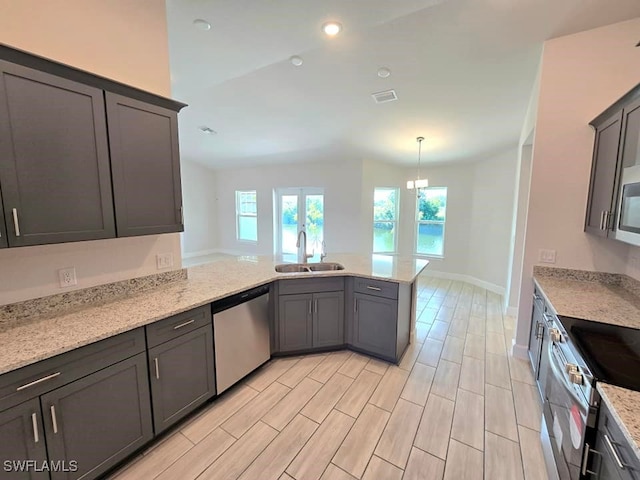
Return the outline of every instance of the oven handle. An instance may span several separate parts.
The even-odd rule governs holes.
[[[582,399],[576,394],[572,384],[568,381],[557,364],[556,357],[553,351],[554,348],[558,350],[558,357],[562,355],[564,358],[566,364],[566,358],[555,344],[554,342],[550,342],[548,350],[549,364],[553,375],[565,388],[565,389],[576,402],[581,405],[586,412],[588,412],[588,403],[586,399]],[[586,423],[586,413],[585,415],[585,425]]]

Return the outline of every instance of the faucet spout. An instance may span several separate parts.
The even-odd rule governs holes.
[[[305,231],[301,230],[298,234],[296,245],[297,248],[300,249],[301,243],[301,237],[303,237],[302,247],[303,245],[301,256],[299,251],[299,258],[301,258],[301,263],[307,263],[307,259],[312,257],[313,255],[307,254],[307,236]]]

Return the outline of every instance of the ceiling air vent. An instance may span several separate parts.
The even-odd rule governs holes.
[[[394,101],[398,99],[398,98],[394,89],[373,93],[372,96],[376,103],[384,103]]]

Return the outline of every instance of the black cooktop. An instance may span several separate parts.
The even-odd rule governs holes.
[[[583,321],[570,327],[569,332],[571,336],[597,380],[640,392],[640,330],[610,325],[597,324]]]

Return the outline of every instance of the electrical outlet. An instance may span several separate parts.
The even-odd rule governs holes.
[[[157,264],[157,269],[164,269],[169,268],[173,266],[173,257],[172,253],[165,253],[161,254],[157,254],[156,256]]]
[[[542,263],[556,264],[556,250],[544,249],[540,249],[539,252],[539,261]]]
[[[67,268],[58,270],[59,282],[59,287],[64,288],[72,286],[77,285],[76,271],[74,267]]]

